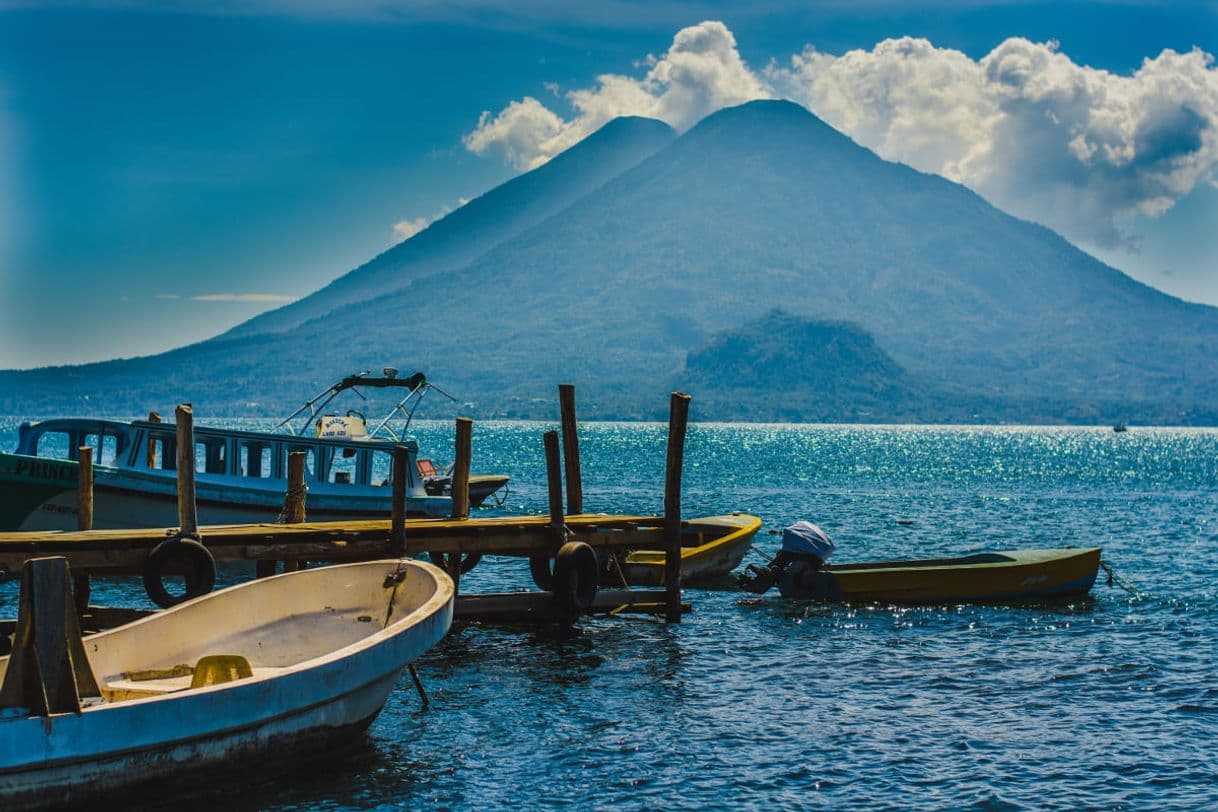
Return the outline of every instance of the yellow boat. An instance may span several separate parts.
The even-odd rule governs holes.
[[[739,565],[750,548],[754,537],[762,524],[761,518],[745,514],[733,514],[693,519],[684,523],[682,530],[681,575],[683,584],[691,584],[727,575]],[[660,586],[664,583],[665,552],[657,550],[636,550],[629,553],[621,563],[622,573],[629,584],[640,586]],[[610,571],[609,579],[618,578],[616,572]]]
[[[790,556],[782,561],[783,552],[768,567],[752,567],[742,583],[747,590],[761,593],[776,583],[784,597],[828,601],[910,604],[976,602],[1002,602],[1027,599],[1072,597],[1086,594],[1093,585],[1100,563],[1101,548],[1067,548],[990,552],[952,558],[833,564]]]

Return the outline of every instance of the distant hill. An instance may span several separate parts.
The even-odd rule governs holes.
[[[476,198],[427,228],[305,298],[260,315],[226,332],[223,339],[286,330],[347,304],[380,296],[398,289],[415,279],[434,274],[458,271],[501,242],[537,224],[662,148],[677,136],[670,126],[655,119],[622,116],[609,122],[574,149],[566,151],[539,168],[515,178]]]
[[[927,388],[912,379],[893,359],[877,347],[871,335],[851,323],[811,321],[776,309],[760,319],[715,335],[688,355],[685,370],[674,377],[673,388],[707,394],[699,400],[699,413],[710,418],[742,412],[767,420],[805,420],[864,419],[873,414],[893,415],[920,409],[928,398]]]
[[[470,402],[475,416],[553,416],[555,383],[577,383],[582,417],[662,417],[668,387],[685,379],[698,403],[720,403],[715,418],[851,420],[1216,423],[1218,396],[1218,309],[1184,302],[1147,287],[1075,248],[1048,229],[1010,217],[960,185],[879,158],[791,102],[761,101],[717,112],[679,137],[579,194],[564,184],[538,186],[529,217],[497,232],[513,206],[484,203],[469,238],[493,233],[468,258],[423,240],[430,232],[460,244],[470,204],[347,278],[351,295],[327,290],[211,341],[149,358],[62,369],[0,374],[0,409],[21,414],[73,408],[143,410],[185,400],[216,413],[278,410],[355,368],[419,368]],[[550,166],[586,167],[597,160],[591,138],[544,167],[482,197],[492,202],[511,184],[522,190]],[[809,387],[796,408],[773,391],[831,363],[837,374]],[[768,377],[741,387],[752,365]],[[398,250],[411,261],[395,265],[384,259]],[[663,129],[630,124],[665,139]],[[852,382],[846,364],[864,365]]]

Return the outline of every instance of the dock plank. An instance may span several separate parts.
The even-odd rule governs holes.
[[[218,561],[279,560],[351,561],[393,556],[391,520],[371,520],[285,524],[268,523],[206,526],[198,528],[204,544]],[[174,528],[71,531],[21,531],[0,533],[0,567],[16,572],[27,558],[48,555],[65,555],[74,571],[115,574],[138,571],[152,548],[176,533]],[[477,553],[516,556],[553,552],[553,536],[547,515],[451,519],[407,519],[405,553]],[[663,517],[626,515],[582,514],[566,517],[566,525],[576,537],[596,547],[626,548],[661,547]]]

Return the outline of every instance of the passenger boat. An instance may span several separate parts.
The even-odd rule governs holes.
[[[438,568],[418,561],[394,560],[340,565],[278,575],[221,590],[107,632],[58,640],[40,626],[29,645],[0,660],[0,808],[79,807],[101,796],[112,799],[116,791],[151,782],[170,789],[187,773],[236,763],[255,764],[332,744],[338,736],[363,730],[380,711],[405,666],[443,638],[452,622],[454,583]],[[57,614],[29,608],[27,580],[43,590],[47,575],[26,578],[23,572],[22,619]],[[59,628],[65,638],[75,629],[75,614],[59,604]],[[68,652],[53,663],[33,662],[57,642]],[[25,566],[57,561],[67,574],[63,559],[38,559]],[[31,633],[18,619],[18,638]]]
[[[761,594],[776,584],[784,598],[841,602],[905,604],[950,603],[999,603],[1019,600],[1075,597],[1085,595],[1094,583],[1100,563],[1101,548],[1034,549],[979,553],[960,557],[837,564],[825,563],[831,542],[827,549],[811,550],[784,535],[783,548],[767,566],[750,565],[740,582],[746,590]]]
[[[695,584],[728,575],[741,563],[762,523],[761,518],[737,513],[689,520],[682,526],[681,576],[683,584]],[[657,550],[635,550],[628,553],[620,563],[627,584],[639,586],[659,586],[664,584],[665,552]],[[607,577],[611,581],[617,576],[612,570]]]
[[[201,524],[237,524],[273,521],[279,516],[287,484],[287,456],[293,451],[305,451],[308,519],[334,521],[383,517],[390,513],[393,446],[404,445],[408,450],[407,513],[416,516],[450,516],[451,498],[440,493],[429,493],[427,479],[418,473],[418,444],[405,435],[415,407],[432,385],[420,372],[403,379],[389,367],[381,378],[365,373],[345,377],[303,405],[270,432],[196,426],[196,500]],[[0,453],[0,530],[76,530],[77,448],[88,445],[94,449],[94,529],[177,526],[175,426],[151,420],[127,421],[71,418],[21,425],[16,453]],[[363,416],[351,409],[346,415],[326,414],[325,409],[339,393],[364,387],[402,387],[408,392],[371,432]],[[406,424],[396,431],[390,422],[400,414]]]

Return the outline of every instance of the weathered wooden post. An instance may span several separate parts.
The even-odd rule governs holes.
[[[546,432],[543,437],[545,452],[549,506],[550,526],[556,538],[556,547],[565,541],[565,519],[563,511],[563,496],[561,462],[560,458],[558,433],[552,430]]]
[[[176,455],[179,532],[180,537],[199,539],[197,509],[195,495],[195,446],[193,436],[193,412],[190,404],[180,404],[175,411],[177,456]]]
[[[567,495],[567,514],[583,514],[583,499],[575,404],[575,387],[570,384],[559,384],[559,391],[563,450],[565,466]]]
[[[161,607],[166,608],[187,599],[210,592],[215,583],[216,571],[214,558],[202,543],[199,533],[195,488],[195,446],[193,434],[193,415],[191,404],[180,404],[175,410],[177,489],[179,528],[177,534],[169,537],[152,549],[144,563],[143,580],[148,596]],[[163,576],[184,571],[185,590],[182,595],[174,595],[164,587]]]
[[[307,451],[294,451],[288,453],[287,478],[287,486],[279,519],[286,524],[302,523],[306,520],[307,504],[307,487],[305,479]],[[256,561],[255,570],[257,579],[275,575],[278,563],[275,559],[264,559]],[[301,560],[284,560],[284,572],[296,571],[305,568],[305,562]]]
[[[679,391],[671,394],[667,452],[664,505],[665,509],[664,521],[666,546],[665,561],[666,610],[665,617],[667,622],[681,622],[681,581],[680,577],[681,541],[681,486],[683,455],[690,396]]]
[[[530,571],[535,584],[542,590],[551,590],[553,586],[551,567],[551,559],[567,540],[567,532],[563,510],[562,475],[558,433],[552,430],[544,433],[543,438],[544,444],[550,519],[549,528],[552,535],[552,553],[530,555]]]
[[[146,467],[152,469],[156,467],[156,441],[152,436],[150,432],[146,444]],[[158,412],[154,411],[149,412],[148,421],[152,423],[161,423],[162,419]]]
[[[467,519],[469,514],[469,485],[472,451],[472,419],[464,417],[456,417],[455,454],[451,485],[452,519]]]
[[[77,490],[78,512],[77,526],[79,530],[91,530],[93,523],[93,512],[94,508],[93,495],[94,478],[93,473],[93,448],[86,446],[81,446],[78,450],[78,486]]]
[[[77,530],[91,530],[93,526],[94,503],[93,448],[81,445],[78,449],[78,480],[77,499],[78,503],[77,518]],[[91,591],[90,577],[86,574],[77,574],[72,577],[75,606],[79,614],[83,614],[87,609]]]
[[[393,448],[392,461],[391,541],[393,554],[399,557],[405,554],[406,533],[405,526],[409,449],[401,444]]]
[[[307,452],[303,451],[296,451],[288,453],[288,483],[283,510],[283,520],[287,525],[306,522],[307,494],[307,486],[305,480]]]

